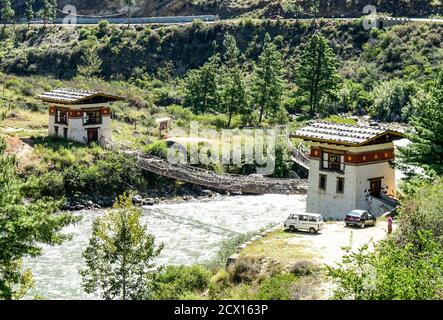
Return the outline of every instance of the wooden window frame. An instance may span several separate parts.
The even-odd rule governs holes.
[[[345,178],[341,177],[340,177],[337,178],[336,193],[339,194],[344,194],[345,186]],[[340,187],[341,184],[341,189]]]
[[[321,174],[319,176],[319,185],[318,183],[319,190],[326,191],[327,185],[327,175]],[[322,187],[322,178],[324,178],[324,184]]]

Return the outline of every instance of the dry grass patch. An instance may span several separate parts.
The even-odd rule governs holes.
[[[288,264],[297,262],[297,261],[313,259],[314,255],[306,251],[305,247],[301,244],[291,244],[288,240],[294,237],[294,234],[283,230],[277,230],[268,234],[264,237],[253,242],[242,251],[240,255],[243,256],[268,257],[273,260],[277,260],[283,264]]]

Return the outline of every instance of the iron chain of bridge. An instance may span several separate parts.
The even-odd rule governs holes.
[[[123,144],[114,142],[103,138],[100,142],[103,147],[119,152],[136,159],[139,166],[144,170],[166,177],[209,188],[237,193],[262,195],[263,194],[307,194],[307,184],[306,180],[298,179],[289,179],[271,178],[256,176],[247,176],[228,174],[220,174],[188,165],[180,164],[173,164],[161,158],[153,156],[134,150]]]

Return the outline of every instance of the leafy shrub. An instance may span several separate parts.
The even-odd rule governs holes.
[[[145,151],[149,154],[153,156],[156,156],[165,159],[168,157],[168,147],[165,141],[157,141],[149,145],[145,148]]]
[[[230,285],[229,275],[226,269],[220,269],[215,275],[211,277],[209,284],[209,295],[210,299],[222,299],[225,293],[225,290],[230,287],[231,283]]]
[[[34,191],[34,196],[41,197],[52,197],[56,198],[63,197],[65,192],[64,187],[64,183],[63,174],[59,172],[48,172],[39,177],[33,176],[29,179],[28,183],[32,183]]]
[[[208,265],[213,268],[220,267],[225,267],[227,260],[230,256],[236,252],[237,247],[253,237],[263,232],[264,227],[256,232],[252,232],[241,234],[225,240],[221,243],[220,248],[213,260],[208,262]],[[266,226],[269,227],[271,226]]]
[[[334,298],[339,299],[372,300],[420,300],[441,299],[443,292],[443,247],[436,241],[431,232],[418,231],[415,238],[404,244],[400,244],[393,238],[383,241],[376,246],[375,251],[369,251],[367,245],[355,253],[348,252],[344,257],[342,263],[335,268],[329,268],[329,275],[338,282],[338,286],[334,293]]]
[[[263,281],[260,286],[258,296],[257,294],[258,299],[265,300],[291,300],[291,290],[290,292],[291,287],[297,279],[297,277],[291,274],[279,274]]]
[[[119,153],[109,152],[100,158],[95,165],[91,167],[89,171],[93,179],[96,183],[96,190],[104,194],[115,193],[120,194],[131,189],[142,189],[145,184],[143,180],[142,171],[138,166],[136,160]]]
[[[240,257],[233,265],[229,266],[228,271],[230,277],[230,281],[235,284],[244,283],[250,283],[256,279],[259,274],[261,270],[262,265],[258,259],[253,257]]]
[[[210,278],[210,272],[202,266],[196,265],[191,266],[168,266],[156,278],[156,290],[155,299],[170,300],[179,299],[185,296],[190,297],[196,292],[203,292],[208,286]]]
[[[411,82],[406,82],[402,80],[392,80],[387,82],[383,82],[375,88],[372,94],[374,98],[374,103],[370,110],[371,114],[372,115],[384,121],[397,121],[404,120],[402,116],[410,103],[415,93],[415,84]]]
[[[400,221],[399,236],[402,241],[408,241],[416,238],[416,235],[419,230],[430,230],[443,246],[443,178],[440,178],[435,181],[415,188],[415,190],[410,190],[411,193],[402,201],[402,206],[400,209]]]

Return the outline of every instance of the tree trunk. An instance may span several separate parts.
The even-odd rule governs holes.
[[[264,110],[264,105],[262,105],[260,109],[260,111],[259,124],[261,124],[263,118]]]
[[[128,28],[130,27],[131,21],[132,12],[131,14],[131,8],[129,5],[128,10]]]
[[[232,115],[233,112],[231,110],[229,113],[228,126],[229,129],[231,125]]]

